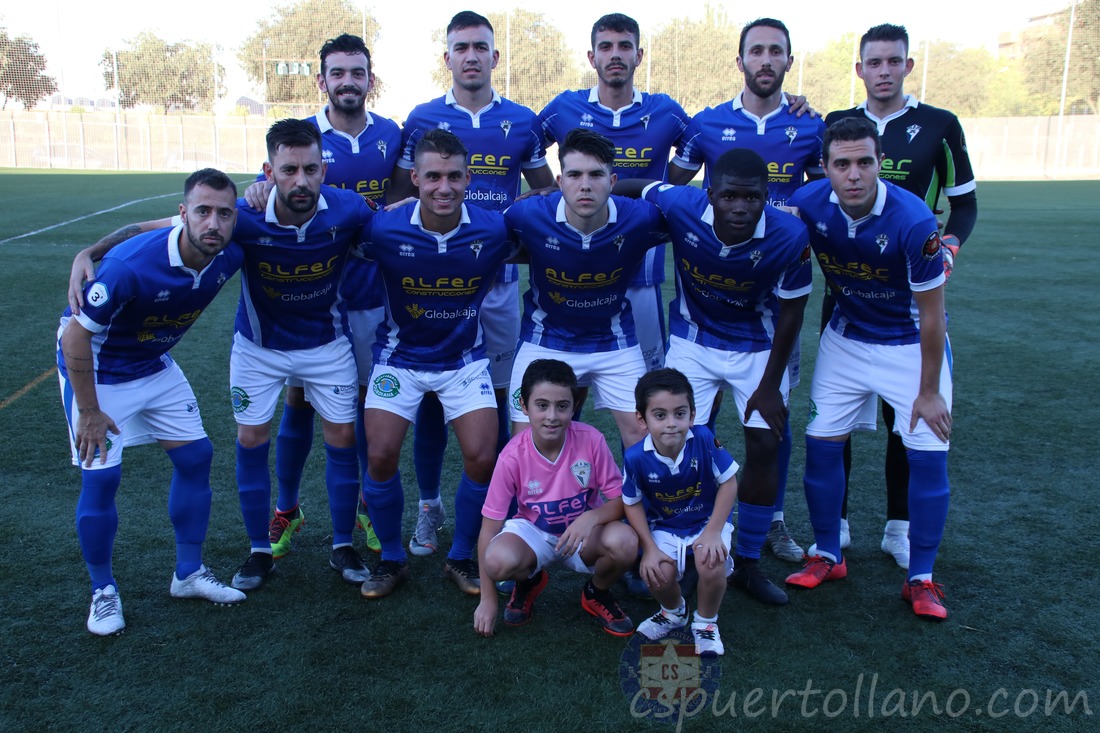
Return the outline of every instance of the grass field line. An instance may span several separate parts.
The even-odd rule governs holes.
[[[133,205],[164,198],[175,196],[179,196],[179,192],[173,192],[160,195],[137,199],[122,203],[113,207],[91,213],[72,219],[22,234],[0,240],[0,245],[46,232],[65,226],[82,221],[104,214],[116,211]]]
[[[0,410],[4,409],[53,375],[57,373],[57,366],[52,366],[30,382],[22,387],[14,393],[0,402]]]

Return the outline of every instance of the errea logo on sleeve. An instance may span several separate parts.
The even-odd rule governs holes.
[[[100,282],[95,282],[89,290],[86,299],[89,304],[96,307],[103,307],[110,299],[110,295],[107,286]]]

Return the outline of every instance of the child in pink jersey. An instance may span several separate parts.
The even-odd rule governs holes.
[[[534,601],[549,582],[545,567],[554,562],[593,576],[581,591],[581,607],[598,619],[607,633],[628,637],[635,629],[609,590],[637,558],[637,535],[622,520],[621,473],[601,432],[592,427],[572,421],[578,387],[573,369],[557,359],[538,359],[526,368],[520,390],[522,408],[531,426],[514,436],[499,456],[482,510],[483,519],[478,543],[481,584],[485,589],[498,580],[515,579],[515,588],[503,614],[506,625],[521,625],[531,619]],[[496,594],[485,593],[474,614],[475,632],[490,637],[495,629],[498,602]],[[514,516],[506,521],[512,500],[518,505]]]

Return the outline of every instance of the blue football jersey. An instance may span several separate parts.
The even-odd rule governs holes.
[[[386,318],[379,327],[373,350],[374,363],[424,371],[445,371],[458,369],[485,356],[479,315],[483,301],[502,262],[514,252],[501,214],[463,204],[461,222],[457,228],[445,234],[428,231],[421,226],[420,207],[419,202],[414,206],[376,213],[368,228],[363,254],[378,264],[382,286],[385,292]]]
[[[665,216],[671,235],[676,276],[676,297],[670,307],[670,333],[703,346],[730,351],[756,352],[770,349],[781,299],[792,299],[808,294],[812,288],[812,272],[806,227],[794,216],[767,205],[750,241],[733,246],[726,246],[713,231],[714,213],[706,192],[692,186],[655,185],[646,188],[644,197],[657,205]]]
[[[363,232],[373,213],[360,194],[350,190],[323,187],[314,217],[300,227],[279,225],[275,213],[276,191],[272,190],[266,210],[257,213],[242,199],[238,200],[238,217],[234,238],[245,251],[245,264],[242,272],[241,295],[235,325],[237,332],[265,349],[292,350],[321,346],[348,334],[346,305],[340,293],[348,253],[361,242]]]
[[[739,465],[705,425],[693,425],[681,453],[675,460],[662,456],[655,449],[650,435],[627,449],[624,456],[623,502],[628,505],[643,503],[651,530],[662,530],[681,537],[691,537],[704,529],[714,509],[718,488],[736,474]]]
[[[525,249],[529,258],[529,287],[523,298],[524,302],[520,340],[552,349],[585,353],[623,349],[638,344],[630,302],[625,297],[630,277],[649,250],[667,240],[667,230],[658,208],[644,201],[613,196],[608,199],[609,219],[605,225],[586,236],[567,222],[564,196],[559,192],[550,195],[533,197],[517,202],[504,214],[512,235]]]
[[[134,380],[159,372],[172,363],[169,351],[183,336],[230,278],[240,269],[244,256],[242,249],[232,242],[199,273],[184,265],[179,250],[179,237],[183,235],[183,226],[177,226],[140,234],[120,244],[105,256],[94,280],[84,287],[85,306],[76,317],[67,307],[61,321],[74,318],[93,335],[92,346],[96,383],[115,384]],[[63,353],[58,349],[58,366],[66,374]]]
[[[922,199],[891,183],[879,180],[875,203],[870,215],[854,221],[842,210],[828,180],[809,183],[789,201],[797,207],[807,227],[815,257],[836,299],[830,326],[840,334],[857,341],[882,344],[912,344],[920,341],[918,310],[912,293],[933,289],[945,282],[937,221]]]
[[[471,179],[465,195],[465,202],[490,211],[504,212],[521,192],[523,170],[546,166],[541,127],[536,114],[530,109],[502,97],[494,91],[493,101],[480,111],[472,111],[459,106],[451,90],[444,96],[417,106],[410,114],[403,129],[403,154],[398,164],[407,169],[413,168],[415,147],[424,131],[437,128],[450,131],[460,138],[468,150],[468,162]],[[509,264],[501,271],[502,282],[518,281],[518,267]]]
[[[611,139],[616,147],[613,170],[620,179],[639,178],[665,180],[671,151],[680,147],[690,118],[678,103],[665,94],[647,94],[635,89],[632,104],[614,111],[600,103],[597,88],[563,92],[553,99],[540,113],[539,118],[548,143],[560,143],[572,129],[581,128],[593,130]],[[665,247],[659,247],[649,252],[642,266],[632,278],[630,285],[636,287],[658,285],[665,280]]]
[[[823,174],[820,163],[825,125],[820,117],[811,119],[808,113],[800,118],[791,113],[786,95],[778,108],[762,119],[746,111],[742,103],[742,93],[730,102],[703,110],[693,117],[685,134],[686,142],[673,160],[684,169],[697,170],[705,164],[704,188],[710,185],[710,169],[723,153],[734,148],[748,148],[758,153],[766,161],[769,173],[768,186],[770,205],[785,205],[790,196],[804,183],[806,173]]]

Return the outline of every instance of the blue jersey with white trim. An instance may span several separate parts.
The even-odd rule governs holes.
[[[570,130],[577,128],[590,129],[611,139],[616,146],[613,170],[620,179],[639,178],[665,180],[671,151],[684,143],[683,136],[690,118],[678,103],[665,94],[647,94],[635,89],[632,104],[614,111],[600,103],[596,87],[590,89],[563,92],[553,99],[538,116],[547,141],[561,143]],[[630,285],[634,287],[657,285],[665,281],[665,247],[659,247],[648,253],[642,266],[632,278]]]
[[[613,196],[608,199],[609,218],[606,224],[587,236],[567,223],[565,202],[561,192],[545,196],[536,196],[517,202],[504,215],[514,238],[526,249],[529,259],[529,288],[523,297],[524,305],[521,323],[521,340],[555,350],[589,352],[620,350],[638,344],[630,302],[625,298],[630,276],[650,249],[667,240],[667,231],[664,221],[656,207],[644,201]]]
[[[841,208],[828,179],[808,184],[791,199],[807,226],[814,255],[837,301],[829,325],[840,334],[857,341],[880,344],[912,344],[920,341],[918,310],[912,294],[940,286],[945,281],[937,222],[923,200],[891,183],[879,179],[874,207],[869,215],[853,221]]]
[[[785,205],[790,196],[803,185],[806,173],[817,175],[823,173],[820,163],[825,125],[820,117],[811,119],[808,114],[798,117],[790,111],[786,94],[776,110],[760,119],[745,109],[742,103],[743,92],[733,100],[717,107],[707,108],[694,116],[685,135],[687,141],[674,160],[679,166],[695,171],[705,164],[704,188],[710,185],[710,169],[722,154],[733,148],[748,148],[760,154],[767,163],[769,174],[768,185],[769,203],[776,206]]]
[[[738,464],[706,426],[694,424],[686,437],[685,444],[679,456],[674,460],[661,455],[655,450],[651,435],[627,449],[624,455],[623,503],[627,505],[642,503],[651,529],[665,531],[680,537],[692,537],[704,529],[713,511],[719,486],[734,476],[739,468]]]
[[[232,242],[199,273],[183,264],[179,249],[179,237],[185,236],[183,227],[177,226],[140,234],[114,248],[105,256],[94,280],[84,287],[84,307],[78,316],[67,307],[62,317],[63,327],[73,317],[92,334],[92,348],[96,384],[117,384],[149,376],[167,368],[172,362],[169,351],[183,336],[230,278],[240,269],[244,256],[242,249]],[[63,353],[58,349],[58,365],[63,375],[67,375]]]
[[[346,307],[340,291],[349,252],[361,242],[365,227],[373,213],[361,196],[353,191],[323,187],[314,216],[300,227],[279,224],[275,214],[276,191],[272,190],[266,210],[257,213],[242,199],[238,200],[238,216],[234,238],[245,251],[245,264],[242,271],[241,294],[235,325],[236,331],[260,347],[278,350],[314,348],[348,335]]]
[[[465,202],[487,210],[504,212],[522,191],[522,170],[546,166],[542,132],[536,113],[528,108],[504,98],[494,91],[491,103],[477,112],[459,106],[451,89],[446,95],[417,106],[410,114],[403,128],[403,154],[398,163],[402,168],[413,168],[415,147],[425,131],[437,128],[447,130],[458,136],[468,150],[468,166],[471,179],[465,193]],[[501,274],[501,282],[514,282],[518,280],[518,267],[506,264]]]
[[[676,276],[676,296],[670,308],[670,333],[706,347],[730,351],[754,352],[770,350],[781,299],[791,299],[807,295],[812,289],[809,243],[805,226],[794,216],[767,205],[750,241],[733,246],[726,246],[714,232],[714,213],[706,192],[692,186],[667,185],[650,185],[643,195],[656,204],[664,214],[671,232]]]
[[[503,217],[499,214],[463,204],[461,222],[457,228],[444,234],[428,231],[421,226],[420,205],[377,213],[367,230],[363,255],[377,262],[385,295],[386,317],[379,327],[372,351],[375,364],[435,372],[455,370],[484,357],[485,353],[479,315],[483,301],[502,262],[512,255],[514,249],[508,237]]]

